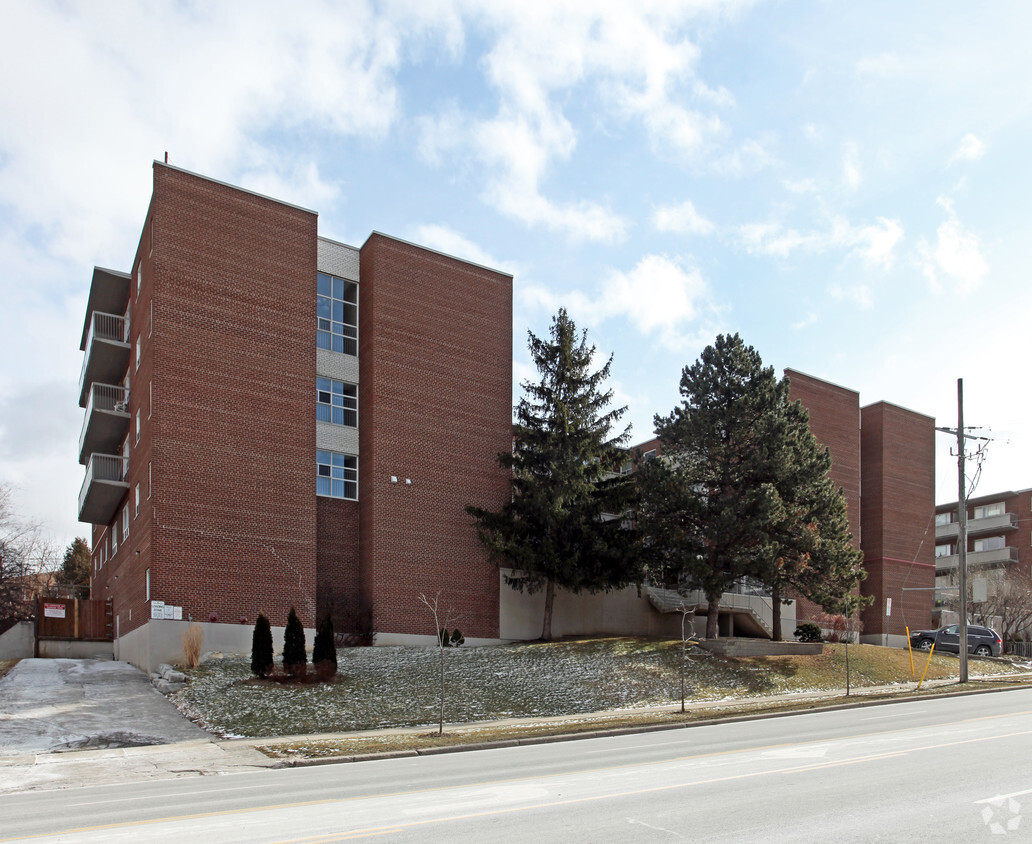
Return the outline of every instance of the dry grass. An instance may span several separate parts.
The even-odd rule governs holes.
[[[0,679],[7,674],[19,661],[18,659],[11,659],[7,660],[0,660]]]
[[[182,638],[184,658],[186,667],[191,669],[195,668],[199,665],[203,642],[203,630],[199,624],[191,623],[183,634]]]

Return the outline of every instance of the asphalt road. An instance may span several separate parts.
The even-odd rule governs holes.
[[[111,842],[184,840],[320,842],[372,838],[382,841],[793,841],[923,841],[1022,840],[1032,834],[1032,690],[1016,690],[661,732],[452,754],[189,779],[0,796],[0,840]]]

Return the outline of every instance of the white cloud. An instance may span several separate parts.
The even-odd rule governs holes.
[[[688,327],[711,310],[709,287],[701,272],[689,263],[662,255],[645,255],[629,272],[613,270],[605,278],[597,295],[591,296],[579,291],[560,294],[540,286],[526,285],[519,293],[526,304],[554,311],[560,306],[565,306],[589,324],[616,318],[627,318],[641,334],[655,337],[667,348],[680,349],[698,340],[688,334]]]
[[[512,271],[502,269],[504,262],[497,259],[471,241],[447,226],[438,224],[425,224],[416,227],[414,239],[420,244],[451,256],[475,263],[488,268],[508,272]]]
[[[986,149],[984,142],[972,133],[968,133],[963,136],[957,149],[950,158],[949,163],[952,164],[962,161],[973,161],[982,158],[985,153]]]
[[[874,224],[856,225],[841,217],[835,217],[830,220],[827,228],[802,231],[786,227],[776,221],[749,223],[738,226],[735,230],[739,244],[749,253],[784,258],[799,250],[819,254],[834,250],[842,250],[872,266],[885,269],[893,265],[897,248],[904,236],[903,224],[898,220],[879,217]]]
[[[981,242],[977,235],[964,227],[957,217],[952,201],[941,196],[936,202],[946,211],[946,218],[937,229],[936,241],[932,243],[922,239],[918,248],[923,272],[933,290],[938,291],[943,290],[943,275],[954,281],[956,290],[962,294],[968,294],[978,289],[988,274],[990,266],[982,253]]]
[[[742,3],[706,2],[686,6],[657,3],[628,5],[569,2],[535,3],[501,0],[471,8],[470,25],[487,29],[495,39],[482,61],[488,80],[499,98],[496,112],[489,117],[462,113],[452,102],[416,121],[422,135],[418,145],[425,160],[443,165],[446,153],[459,163],[470,155],[483,166],[483,199],[501,212],[531,226],[540,225],[582,239],[609,242],[624,238],[629,224],[603,197],[565,196],[553,182],[555,164],[572,158],[578,139],[565,111],[587,102],[619,121],[643,126],[655,147],[682,155],[701,155],[707,139],[725,131],[716,109],[731,108],[735,100],[725,88],[709,86],[695,75],[700,49],[680,32],[686,23],[704,13],[732,11]],[[743,143],[723,165],[728,172],[748,172],[766,164],[767,155],[759,141]]]
[[[700,215],[691,200],[686,200],[678,204],[663,206],[656,209],[653,214],[653,224],[658,231],[700,235],[704,236],[712,233],[715,229],[715,225],[709,220]]]
[[[818,320],[816,313],[810,312],[803,318],[792,324],[792,329],[798,331],[816,323]]]
[[[856,190],[860,185],[862,181],[862,175],[859,160],[859,149],[856,143],[852,142],[844,143],[843,164],[843,179],[846,186],[851,190]]]

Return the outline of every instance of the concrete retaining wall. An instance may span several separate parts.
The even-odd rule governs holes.
[[[30,658],[34,656],[34,625],[32,621],[20,621],[0,636],[0,659],[17,659]]]
[[[747,638],[723,638],[719,639],[701,640],[698,646],[717,655],[736,657],[757,656],[794,655],[817,655],[823,652],[823,643],[777,642],[763,639]]]
[[[97,641],[67,640],[39,639],[39,658],[97,659],[108,660],[114,659],[113,642]]]

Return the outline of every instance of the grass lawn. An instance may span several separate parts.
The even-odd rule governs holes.
[[[247,658],[212,658],[190,672],[190,684],[172,697],[179,709],[215,734],[224,737],[265,737],[372,730],[395,727],[420,728],[436,724],[439,710],[439,651],[429,648],[374,647],[339,650],[339,677],[331,684],[288,686],[252,680]],[[628,638],[608,638],[446,650],[445,723],[569,715],[676,704],[680,699],[681,642]],[[689,701],[733,701],[738,698],[845,689],[845,646],[827,644],[821,656],[722,658],[698,649],[690,650],[686,668]],[[849,648],[852,687],[900,684],[913,688],[908,651],[855,644]],[[936,654],[928,667],[928,680],[957,677],[957,657]],[[971,677],[1014,672],[1014,666],[997,661],[971,659]],[[915,669],[919,678],[928,655],[915,653]]]

